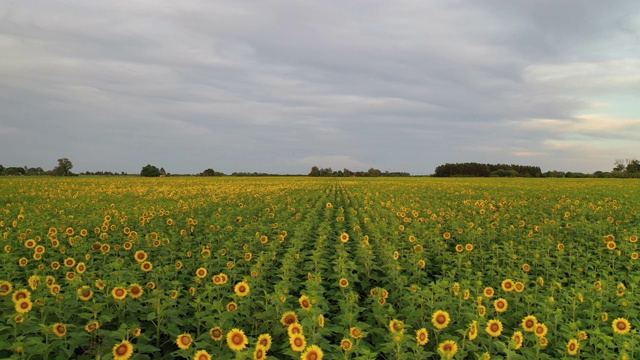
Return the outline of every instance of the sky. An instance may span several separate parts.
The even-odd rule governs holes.
[[[148,163],[175,174],[195,174],[209,168],[226,173],[249,172],[308,174],[312,166],[365,171],[370,168],[430,175],[439,164],[464,162],[503,163],[539,166],[545,171],[611,171],[615,160],[640,157],[640,1],[558,0],[447,0],[262,0],[256,1],[176,0],[4,0],[0,2],[0,165],[54,168],[59,158],[70,158],[74,172],[103,171],[138,173]]]

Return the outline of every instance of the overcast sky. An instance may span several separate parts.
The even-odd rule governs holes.
[[[274,173],[307,174],[312,166],[366,170],[370,168],[430,175],[438,165],[450,162],[512,163],[541,166],[542,170],[611,171],[615,159],[640,157],[640,1],[567,0],[563,1],[321,0],[258,1],[164,0],[143,1],[125,0],[4,0],[0,2],[0,165],[54,168],[58,158],[67,157],[74,163],[73,172],[108,170],[138,173],[146,163],[165,168],[169,173],[198,173],[208,168],[227,173],[253,171]]]

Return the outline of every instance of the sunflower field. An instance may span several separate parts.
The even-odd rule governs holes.
[[[640,184],[632,180],[598,179],[554,179],[318,178],[296,177],[246,178],[135,177],[0,178],[0,235],[2,239],[0,285],[0,358],[27,359],[309,359],[640,359],[638,339],[640,288],[638,237],[640,233]]]

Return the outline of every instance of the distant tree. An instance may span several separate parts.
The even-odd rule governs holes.
[[[25,175],[26,173],[25,169],[22,167],[9,167],[4,170],[4,175],[9,175],[7,176],[16,175]]]
[[[52,174],[58,176],[67,176],[72,175],[71,170],[73,166],[72,162],[67,158],[60,158],[62,159],[58,159],[58,166],[57,166],[52,170]]]
[[[626,168],[625,163],[623,159],[616,159],[614,163],[614,166],[613,171],[618,171],[620,172],[625,171]]]
[[[36,168],[31,167],[26,170],[26,174],[29,175],[40,175],[44,174],[44,170],[40,167],[36,167]]]
[[[210,168],[209,168],[205,170],[200,174],[203,176],[215,176],[216,174],[214,170]]]
[[[3,165],[0,165],[0,174],[2,174],[3,173],[5,169]]]
[[[164,168],[162,166],[159,171],[160,171],[160,175],[165,175],[167,174]]]
[[[308,176],[320,176],[320,171],[318,167],[317,166],[313,166]]]
[[[158,177],[161,175],[161,171],[155,166],[148,164],[142,168],[140,175],[144,177]]]
[[[627,159],[627,162],[625,170],[629,173],[639,173],[640,171],[640,161],[634,158],[630,159]]]

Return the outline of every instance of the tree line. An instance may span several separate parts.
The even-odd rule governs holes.
[[[391,172],[387,171],[383,172],[378,169],[371,168],[367,171],[352,171],[346,168],[342,170],[333,171],[330,167],[326,168],[318,168],[317,166],[313,166],[308,176],[317,177],[391,177],[410,176],[409,172]]]
[[[467,163],[457,163],[453,164],[449,163],[437,166],[434,175],[436,177],[460,177],[464,176],[473,177],[488,177],[492,176],[497,177],[542,177],[543,175],[540,167],[536,166],[531,166],[511,164],[489,164],[471,162]]]
[[[472,162],[462,163],[447,163],[436,167],[433,176],[438,177],[528,177],[597,178],[640,178],[640,160],[633,158],[626,159],[616,159],[612,171],[597,171],[591,174],[576,172],[567,172],[554,170],[543,173],[539,166],[533,166],[513,164],[489,164]],[[87,172],[76,174],[71,171],[73,164],[68,158],[61,158],[53,169],[46,171],[40,167],[5,167],[0,164],[0,176],[17,176],[40,175],[65,176],[92,175],[103,175],[107,176],[124,175],[130,175],[124,172],[117,173],[108,171]],[[412,176],[407,172],[397,172],[381,171],[373,167],[366,171],[352,171],[346,168],[336,171],[329,167],[325,168],[313,166],[307,176],[316,177],[407,177]],[[161,167],[148,164],[141,169],[139,176],[146,177],[171,176]],[[284,176],[281,174],[275,174],[252,172],[234,172],[230,176]],[[228,176],[225,174],[209,168],[195,175],[200,176]],[[184,176],[193,174],[180,174]]]

